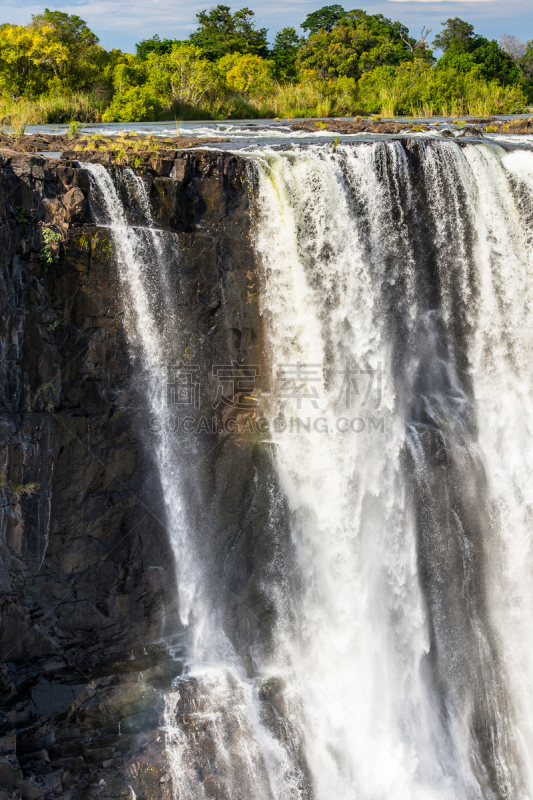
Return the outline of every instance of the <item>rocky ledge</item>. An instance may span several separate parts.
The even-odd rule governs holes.
[[[13,151],[27,153],[38,153],[72,151],[82,154],[87,150],[94,150],[98,152],[113,152],[116,158],[117,154],[125,155],[135,155],[139,150],[145,153],[153,153],[160,149],[188,149],[203,144],[211,144],[223,141],[223,139],[215,137],[206,137],[198,138],[178,135],[174,137],[156,136],[147,135],[137,136],[130,132],[120,136],[113,136],[95,135],[88,137],[61,135],[33,134],[17,136],[0,133],[0,148],[5,148]]]
[[[470,136],[481,137],[483,132],[507,134],[533,134],[533,118],[505,121],[495,117],[488,118],[472,118],[464,121],[452,120],[445,122],[424,123],[404,122],[376,119],[340,119],[306,120],[292,125],[291,130],[314,132],[321,130],[341,135],[361,133],[371,134],[392,134],[426,132],[433,130],[445,136],[453,136],[452,130],[457,130],[459,136]]]

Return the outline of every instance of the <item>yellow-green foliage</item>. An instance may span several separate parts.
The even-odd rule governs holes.
[[[217,69],[229,91],[259,99],[271,93],[274,84],[273,63],[256,55],[243,55],[235,53],[222,57],[217,64]]]
[[[110,257],[112,250],[111,245],[108,240],[97,235],[90,237],[84,232],[78,237],[77,242],[78,246],[85,250],[90,250],[96,259],[106,259]]]
[[[46,266],[46,268],[53,263],[58,260],[58,255],[53,249],[55,245],[62,241],[62,235],[48,227],[44,227],[42,230],[43,245],[38,253],[38,257]]]
[[[206,60],[200,48],[184,43],[173,48],[171,52],[159,55],[152,53],[144,63],[132,56],[115,68],[114,73],[115,94],[112,103],[103,115],[103,121],[118,121],[153,120],[159,118],[164,108],[168,108],[175,104],[183,104],[194,107],[200,104],[208,91],[214,91],[218,83],[218,75],[212,63]]]
[[[50,81],[58,78],[61,70],[68,57],[66,45],[55,38],[51,25],[34,28],[7,24],[1,31],[0,42],[0,93],[4,95],[23,94],[30,97],[46,90]]]
[[[29,482],[25,484],[21,484],[6,480],[5,474],[0,474],[0,489],[6,490],[12,494],[18,502],[23,496],[31,497],[40,487],[40,483],[36,482]]]
[[[156,796],[156,794],[160,795],[162,771],[150,765],[139,765],[137,771],[133,776],[133,781],[136,791],[144,797],[150,798]]]
[[[32,16],[32,20],[27,26],[6,24],[2,26],[0,38],[0,94],[6,97],[36,100],[44,94],[54,96],[87,89],[98,84],[102,89],[106,81],[106,71],[111,63],[122,55],[116,51],[106,52],[98,43],[98,38],[78,16],[47,9],[42,13]]]

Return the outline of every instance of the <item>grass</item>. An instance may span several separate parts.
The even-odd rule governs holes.
[[[517,110],[520,92],[516,87],[503,87],[494,82],[489,83],[462,76],[453,90],[446,80],[436,83],[443,76],[431,69],[416,75],[398,68],[395,75],[374,76],[362,86],[348,81],[311,81],[299,84],[273,84],[265,94],[253,97],[243,94],[229,94],[205,96],[200,107],[174,103],[163,110],[158,119],[175,123],[177,136],[180,132],[181,121],[194,120],[268,119],[320,118],[374,114],[389,119],[399,115],[409,115],[414,118],[473,116],[488,116]],[[65,123],[70,125],[70,132],[73,137],[79,135],[80,123],[99,122],[109,102],[93,93],[75,93],[70,95],[42,97],[34,101],[0,98],[0,123],[4,132],[14,137],[23,135],[28,124],[44,124]]]
[[[438,85],[434,79],[441,77],[438,73],[428,71],[415,76],[406,71],[398,70],[396,75],[383,82],[376,81],[367,94],[367,102],[371,103],[372,94],[380,106],[382,115],[391,118],[397,115],[409,115],[414,118],[449,117],[487,117],[495,114],[512,113],[522,110],[523,100],[520,89],[514,86],[501,86],[494,81],[489,83],[469,76],[459,76],[454,95],[444,84]],[[432,96],[437,99],[424,99]],[[438,99],[440,94],[443,99]]]
[[[5,473],[1,473],[0,476],[0,489],[6,490],[12,494],[18,502],[24,496],[30,497],[40,488],[40,484],[36,482],[31,482],[24,484],[19,484],[6,480]]]
[[[74,93],[70,95],[45,97],[32,101],[24,99],[13,100],[5,97],[0,99],[0,124],[14,126],[22,124],[39,124],[70,123],[74,120],[81,122],[100,122],[102,114],[107,104],[105,100],[99,98],[93,93]]]
[[[256,97],[239,94],[206,97],[201,106],[192,106],[185,104],[174,104],[167,107],[159,116],[160,121],[174,121],[179,136],[180,121],[195,120],[250,119],[273,118],[286,119],[354,115],[355,106],[353,94],[348,91],[332,91],[330,87],[320,87],[313,83],[276,85],[267,94]],[[100,122],[107,103],[105,99],[98,98],[94,93],[76,93],[66,96],[42,97],[34,101],[0,98],[0,124],[14,128],[29,124],[70,124],[75,132],[79,131],[75,123]]]

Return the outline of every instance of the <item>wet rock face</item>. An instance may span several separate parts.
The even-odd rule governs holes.
[[[182,666],[161,643],[163,637],[178,632],[173,557],[166,537],[157,477],[152,463],[147,418],[123,328],[120,291],[108,229],[95,227],[91,216],[89,176],[74,162],[0,150],[0,720],[0,797],[129,798],[133,786],[138,798],[171,798],[161,726],[165,691]],[[157,223],[177,236],[181,252],[174,274],[191,356],[207,375],[213,363],[261,363],[256,267],[250,237],[246,162],[230,154],[196,151],[153,160],[143,171]],[[259,588],[261,571],[271,555],[263,530],[268,504],[269,458],[252,439],[239,443],[235,434],[227,431],[218,436],[193,439],[187,444],[198,465],[188,477],[192,510],[201,494],[212,499],[194,519],[211,551],[213,568],[229,589],[225,617],[229,634],[245,660],[268,608]],[[198,413],[211,413],[210,396],[207,392]]]

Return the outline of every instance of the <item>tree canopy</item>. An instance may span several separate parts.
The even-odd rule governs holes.
[[[319,29],[305,41],[299,52],[298,61],[300,69],[313,71],[324,77],[336,77],[343,76],[357,79],[364,73],[382,65],[397,65],[414,57],[413,50],[417,41],[408,37],[408,31],[397,22],[393,22],[380,14],[370,15],[362,10],[352,10],[341,17],[331,30]],[[415,57],[431,58],[430,50],[415,50]],[[411,43],[411,49],[405,40]]]
[[[434,40],[434,45],[443,50],[444,54],[437,64],[439,69],[448,68],[453,68],[463,72],[468,72],[475,69],[485,78],[489,80],[496,79],[503,85],[518,83],[521,78],[520,68],[515,59],[494,40],[489,40],[475,33],[472,25],[458,18],[452,18],[443,23],[444,29]]]
[[[406,28],[380,14],[370,14],[360,8],[347,11],[340,5],[328,5],[308,14],[302,26],[307,35],[301,37],[295,28],[285,27],[277,33],[270,51],[267,44],[267,30],[259,26],[252,10],[246,7],[232,12],[229,6],[220,5],[198,12],[198,27],[186,42],[154,35],[137,43],[135,55],[102,49],[97,37],[78,15],[47,9],[33,16],[29,25],[0,24],[0,105],[11,110],[0,115],[6,125],[21,106],[54,109],[44,121],[68,121],[84,107],[92,120],[121,121],[182,117],[193,118],[269,116],[300,116],[380,112],[388,116],[398,112],[431,114],[431,108],[473,114],[480,108],[483,115],[499,110],[523,109],[527,96],[533,101],[533,41],[526,45],[503,33],[499,44],[475,33],[474,26],[458,17],[447,19],[433,43],[444,52],[437,64],[426,42],[429,31],[424,26],[418,39],[412,38]]]
[[[182,44],[182,41],[174,39],[162,39],[156,34],[148,39],[143,40],[135,45],[137,55],[140,60],[145,61],[150,53],[157,55],[169,54],[174,46]]]
[[[251,54],[266,57],[268,53],[267,28],[256,28],[254,11],[246,7],[237,11],[232,14],[229,6],[220,4],[208,11],[201,11],[196,15],[199,23],[198,30],[190,35],[190,40],[195,46],[200,47],[208,59],[214,61],[228,53],[237,52],[244,54]]]
[[[303,30],[308,31],[310,36],[320,30],[324,30],[327,32],[331,32],[333,28],[346,13],[342,6],[338,5],[326,6],[316,11],[309,14],[304,22],[301,26]]]
[[[89,49],[99,44],[99,39],[89,28],[86,22],[76,15],[70,15],[64,12],[58,11],[50,11],[47,7],[43,13],[36,15],[32,15],[32,19],[31,28],[39,28],[48,27],[52,29],[54,37],[69,47],[80,47],[85,49]]]
[[[16,97],[34,97],[43,93],[94,89],[106,81],[106,68],[116,56],[117,51],[107,52],[100,47],[98,38],[80,17],[59,11],[51,11],[46,8],[44,12],[33,16],[28,26],[4,25],[0,37],[0,90]]]
[[[441,24],[444,30],[436,36],[433,42],[434,47],[441,50],[445,53],[452,51],[467,52],[475,46],[475,43],[480,37],[474,33],[474,26],[464,21],[457,17],[450,18],[445,22]]]
[[[276,34],[274,45],[271,52],[271,57],[274,63],[274,69],[276,78],[281,81],[285,82],[296,79],[297,75],[297,65],[298,51],[301,41],[294,28],[290,27],[286,27]]]

